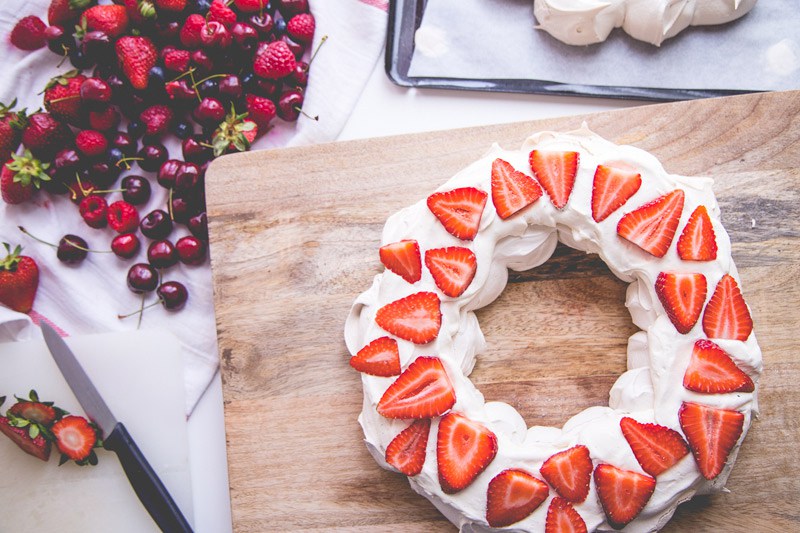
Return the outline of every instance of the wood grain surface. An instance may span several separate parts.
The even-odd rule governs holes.
[[[635,145],[656,154],[670,173],[714,176],[715,188],[763,353],[765,370],[759,393],[761,417],[753,423],[729,481],[730,493],[698,498],[681,506],[664,531],[786,532],[800,530],[800,476],[796,448],[800,438],[800,288],[800,91],[654,105],[582,116],[241,154],[220,158],[207,171],[207,192],[215,302],[223,383],[233,524],[236,532],[313,530],[427,532],[456,530],[424,499],[411,491],[405,477],[382,470],[367,452],[357,420],[363,398],[358,374],[349,367],[342,326],[353,301],[382,269],[377,255],[383,223],[390,214],[423,198],[460,169],[482,155],[493,141],[512,149],[537,130],[574,130],[585,120],[594,131],[615,142]],[[607,403],[609,388],[625,369],[626,339],[636,330],[624,305],[625,286],[597,259],[560,246],[552,260],[535,270],[514,275],[501,298],[477,313],[490,348],[479,359],[472,378],[488,400],[503,400],[517,408],[530,425],[560,425],[585,407]]]

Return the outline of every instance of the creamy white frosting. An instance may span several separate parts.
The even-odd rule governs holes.
[[[712,25],[727,23],[744,15],[754,7],[756,0],[534,0],[534,12],[539,28],[547,32],[557,39],[572,45],[586,45],[604,41],[615,27],[620,27],[634,38],[659,46],[666,39],[673,37],[689,26]]]
[[[710,482],[701,475],[691,453],[658,477],[655,493],[637,518],[624,530],[629,531],[655,531],[667,522],[679,504],[696,494],[722,490],[757,406],[756,393],[700,394],[685,389],[681,383],[695,340],[705,338],[700,321],[685,335],[678,333],[664,311],[653,289],[657,275],[664,270],[703,272],[708,282],[708,298],[725,273],[739,279],[731,254],[730,239],[721,224],[719,207],[712,191],[711,178],[689,178],[667,173],[655,156],[631,146],[617,146],[584,128],[568,133],[541,132],[529,138],[519,150],[506,150],[495,144],[484,157],[465,168],[437,190],[444,191],[471,185],[490,193],[491,163],[498,156],[529,175],[528,155],[532,149],[579,151],[580,162],[574,190],[564,210],[555,209],[546,195],[521,212],[504,221],[497,215],[489,197],[483,213],[479,233],[471,243],[451,236],[428,209],[425,199],[389,217],[383,230],[382,244],[416,238],[422,251],[451,245],[468,246],[477,256],[477,272],[472,283],[460,298],[451,298],[439,292],[429,272],[423,268],[422,280],[412,285],[388,270],[376,276],[371,287],[357,298],[345,323],[345,341],[352,355],[374,339],[387,335],[373,320],[379,307],[419,291],[435,291],[441,298],[442,326],[437,339],[422,347],[398,338],[402,369],[422,354],[440,357],[456,390],[455,410],[489,427],[498,436],[498,454],[485,471],[467,488],[455,494],[443,494],[437,477],[436,438],[439,418],[434,418],[422,473],[409,479],[413,489],[427,498],[462,531],[488,531],[485,515],[487,482],[506,468],[523,468],[538,477],[542,462],[553,454],[580,443],[588,447],[595,465],[604,461],[624,469],[642,471],[620,430],[619,421],[624,416],[667,426],[681,432],[677,412],[685,400],[744,412],[744,431],[721,474]],[[525,271],[547,261],[559,240],[574,248],[599,255],[617,277],[629,283],[626,304],[639,331],[629,338],[627,369],[610,390],[609,406],[592,407],[570,418],[562,428],[527,426],[521,416],[505,402],[487,402],[467,377],[486,344],[474,311],[492,302],[505,288],[508,268]],[[617,224],[623,214],[678,187],[685,192],[685,203],[678,228],[680,232],[697,205],[707,206],[719,246],[716,261],[686,263],[678,258],[674,243],[664,258],[656,258],[616,235]],[[597,164],[622,160],[641,171],[643,185],[629,201],[599,224],[591,216],[592,182]],[[359,419],[368,449],[383,468],[392,469],[384,460],[387,445],[410,422],[383,418],[375,409],[385,390],[396,379],[362,375],[365,402]],[[762,367],[761,354],[754,333],[745,342],[714,339],[757,384]],[[593,480],[588,498],[575,506],[590,530],[611,531],[597,497]],[[508,531],[543,531],[547,509],[554,490],[546,502]]]

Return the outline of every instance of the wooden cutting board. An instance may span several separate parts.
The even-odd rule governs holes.
[[[589,115],[242,154],[221,158],[208,169],[207,192],[215,299],[223,382],[234,531],[455,531],[428,502],[412,492],[404,477],[380,469],[368,454],[357,419],[363,401],[359,376],[349,367],[342,327],[352,302],[382,269],[377,255],[382,227],[388,215],[425,197],[464,166],[481,156],[493,141],[516,149],[529,134],[543,129],[568,131],[586,121],[592,130],[615,142],[635,145],[656,154],[670,173],[714,176],[717,195],[765,359],[760,394],[761,417],[753,424],[729,481],[730,493],[698,498],[682,506],[664,531],[780,532],[800,529],[800,474],[795,446],[800,439],[800,342],[797,337],[800,314],[800,91],[647,106]],[[518,409],[530,425],[559,425],[587,406],[606,404],[610,387],[625,368],[626,339],[636,331],[624,306],[626,284],[614,278],[599,259],[561,247],[550,261],[535,270],[513,276],[501,298],[477,314],[490,348],[479,359],[471,378],[489,400],[504,400]]]

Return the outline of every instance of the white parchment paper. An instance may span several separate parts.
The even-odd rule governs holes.
[[[573,46],[564,44],[542,31],[534,29],[533,0],[428,0],[415,40],[415,49],[409,71],[411,77],[448,77],[466,79],[487,79],[498,78],[543,80],[568,84],[679,89],[783,90],[800,88],[800,0],[761,0],[750,13],[731,23],[715,26],[691,27],[657,47],[631,38],[620,29],[615,29],[605,42],[586,46]]]

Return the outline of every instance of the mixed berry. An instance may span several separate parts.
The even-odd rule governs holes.
[[[46,22],[29,15],[18,22],[9,38],[17,48],[33,51],[46,47],[72,65],[72,69],[54,77],[43,88],[43,108],[37,111],[15,110],[16,102],[0,106],[0,186],[3,200],[11,205],[29,201],[43,190],[50,195],[64,195],[74,202],[88,227],[102,232],[117,258],[135,260],[144,249],[148,262],[134,264],[128,273],[127,286],[137,294],[155,293],[166,310],[181,309],[189,297],[185,285],[160,278],[173,264],[200,265],[206,261],[208,233],[204,193],[205,170],[212,159],[227,153],[250,150],[251,144],[270,130],[275,120],[296,121],[302,109],[316,24],[306,0],[115,0],[113,4],[98,4],[97,0],[51,0]],[[54,247],[62,263],[80,264],[90,249],[82,235],[67,235]],[[166,203],[146,213],[138,211],[150,201],[155,184],[167,190]],[[181,141],[181,154],[169,153],[163,141],[172,135]]]

